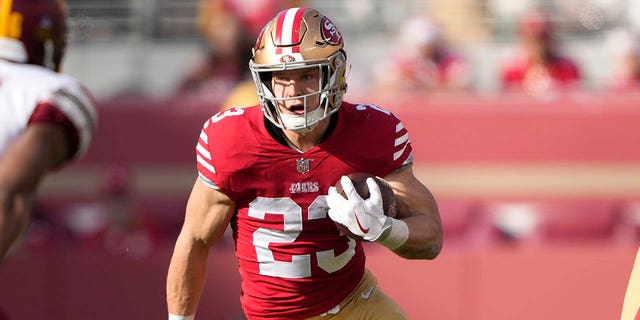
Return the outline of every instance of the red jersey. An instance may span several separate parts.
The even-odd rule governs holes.
[[[223,192],[236,202],[237,210],[231,222],[242,281],[241,303],[248,319],[302,319],[318,315],[336,306],[356,287],[364,272],[365,258],[361,243],[341,234],[327,214],[328,206],[325,200],[328,190],[343,175],[354,172],[367,172],[384,177],[411,160],[411,146],[407,131],[399,120],[389,112],[373,105],[356,105],[344,102],[337,114],[338,118],[332,133],[316,147],[302,153],[278,143],[267,131],[264,115],[259,106],[242,109],[233,108],[217,114],[205,122],[197,147],[197,165],[201,178],[207,183]]]

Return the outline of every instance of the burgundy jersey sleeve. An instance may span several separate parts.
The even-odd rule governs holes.
[[[93,95],[81,84],[75,81],[65,80],[64,85],[50,93],[40,100],[39,105],[47,105],[54,106],[57,110],[63,114],[66,119],[73,128],[68,130],[69,138],[73,148],[73,153],[70,154],[70,158],[78,159],[84,155],[89,147],[96,131],[97,123],[97,112]]]
[[[64,130],[68,147],[67,157],[69,161],[78,159],[84,155],[91,143],[97,124],[97,112],[94,99],[89,90],[75,79],[38,66],[12,63],[0,61],[0,77],[1,81],[0,94],[0,152],[30,124],[39,123],[46,123],[58,125]]]
[[[79,146],[79,132],[69,118],[58,108],[50,102],[42,102],[37,105],[30,117],[28,124],[43,123],[57,125],[64,131],[67,147],[67,159],[71,159],[78,150]]]

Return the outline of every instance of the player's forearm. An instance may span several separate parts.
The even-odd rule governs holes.
[[[415,215],[402,220],[407,224],[408,230],[408,237],[406,241],[403,245],[393,251],[400,256],[409,259],[433,259],[439,254],[442,247],[442,229],[439,222],[426,215]]]
[[[435,259],[440,252],[442,245],[443,237],[438,205],[431,191],[414,176],[412,166],[388,175],[385,179],[393,186],[397,202],[397,219],[400,219],[407,224],[398,229],[406,233],[401,239],[407,239],[399,246],[391,246],[390,248],[397,254],[402,257],[410,259]],[[394,231],[392,227],[391,232]]]
[[[5,191],[0,190],[0,262],[2,260],[27,224],[29,216],[28,213],[28,205],[25,200],[20,197],[14,196]]]
[[[206,273],[206,267],[210,246],[200,242],[194,241],[182,235],[177,240],[171,261],[168,272],[166,288],[168,311],[173,314],[180,315],[191,315],[195,314],[202,290],[203,290]]]

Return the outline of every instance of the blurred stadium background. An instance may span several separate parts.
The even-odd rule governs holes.
[[[439,199],[445,234],[445,247],[436,261],[405,261],[374,245],[367,246],[368,265],[378,277],[382,288],[404,307],[412,319],[522,319],[618,319],[640,232],[640,91],[612,92],[605,89],[620,44],[614,41],[621,30],[640,33],[640,2],[629,0],[535,0],[521,1],[497,0],[350,0],[305,1],[330,17],[342,31],[352,67],[347,100],[376,103],[398,114],[409,129],[416,156],[415,172]],[[180,227],[186,199],[196,175],[193,150],[202,122],[222,107],[219,101],[191,100],[174,93],[185,75],[203,55],[205,43],[197,28],[199,0],[67,0],[70,8],[70,43],[63,70],[84,82],[96,94],[101,118],[95,142],[84,160],[48,178],[41,189],[32,224],[22,242],[0,269],[0,313],[7,319],[154,319],[166,317],[164,282],[173,243]],[[450,43],[470,61],[473,71],[473,90],[464,92],[402,93],[392,97],[377,97],[371,87],[376,67],[389,56],[402,23],[416,13],[427,13],[437,20]],[[562,47],[580,65],[584,76],[582,89],[560,94],[538,95],[501,93],[497,68],[506,51],[516,42],[515,25],[520,14],[533,5],[552,11]],[[238,277],[231,239],[227,236],[212,251],[207,285],[198,312],[199,319],[241,319]]]

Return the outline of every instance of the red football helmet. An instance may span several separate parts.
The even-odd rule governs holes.
[[[66,44],[66,18],[67,12],[64,0],[0,0],[0,59],[4,59],[17,62],[44,66],[59,72]]]
[[[258,92],[258,96],[266,117],[277,126],[285,129],[297,131],[306,131],[338,110],[347,87],[345,79],[346,63],[346,55],[343,49],[343,38],[335,25],[326,17],[314,9],[306,8],[291,8],[281,12],[263,28],[258,37],[250,64],[250,68]],[[271,89],[271,76],[273,72],[278,71],[303,69],[314,68],[319,69],[321,81],[320,90],[309,95],[286,98],[277,98]],[[276,103],[289,99],[301,99],[305,101],[305,114],[295,119],[282,115]],[[317,94],[320,98],[320,107],[312,111],[307,111],[311,108],[306,105],[306,97]]]

